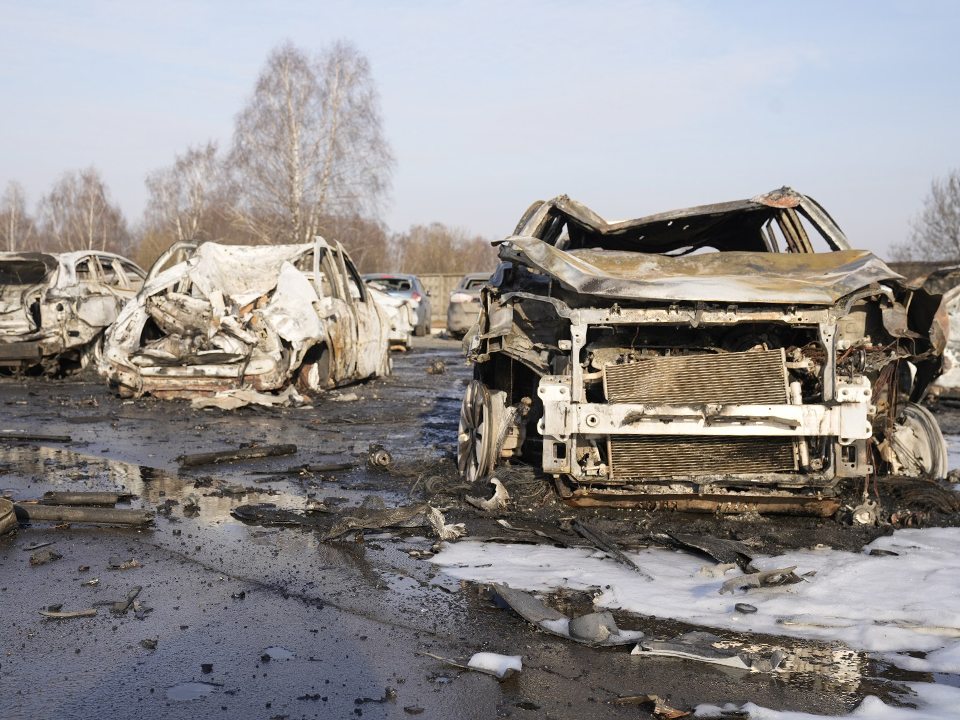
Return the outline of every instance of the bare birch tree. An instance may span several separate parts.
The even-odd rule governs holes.
[[[911,221],[912,230],[910,239],[902,244],[893,244],[892,255],[897,260],[942,261],[960,262],[960,170],[956,169],[949,172],[945,178],[936,178],[932,181],[930,192],[924,201],[924,206],[920,214]]]
[[[80,171],[65,173],[40,204],[41,232],[45,250],[60,252],[90,249],[118,252],[123,251],[127,238],[126,223],[119,208],[110,201],[108,190],[96,168],[91,167]]]
[[[394,161],[388,144],[383,136],[378,94],[366,58],[356,48],[341,41],[314,59],[288,42],[272,52],[246,107],[237,115],[231,163],[244,194],[236,206],[237,218],[266,242],[304,242],[321,232],[323,216],[375,215],[389,186]]]
[[[22,186],[17,181],[10,181],[0,201],[0,247],[9,252],[26,250],[34,232],[34,224],[26,209],[25,193]]]
[[[172,242],[191,239],[209,239],[216,221],[215,214],[223,211],[225,187],[223,168],[216,142],[209,142],[204,146],[189,148],[185,153],[176,156],[173,165],[153,171],[147,177],[145,183],[149,194],[145,214],[146,225],[152,230],[169,234]]]

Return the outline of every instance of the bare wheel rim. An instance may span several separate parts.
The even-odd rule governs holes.
[[[468,384],[462,403],[459,424],[457,460],[459,472],[466,481],[472,482],[485,476],[489,467],[493,436],[491,424],[492,408],[489,390],[483,383],[473,380]]]
[[[902,424],[912,426],[916,434],[924,440],[926,445],[928,461],[923,463],[922,474],[936,480],[942,479],[946,476],[948,469],[947,449],[945,439],[936,419],[928,409],[915,403],[909,402],[902,407],[899,414],[899,420]]]

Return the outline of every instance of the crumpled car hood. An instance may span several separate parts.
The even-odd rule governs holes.
[[[868,250],[850,250],[812,254],[744,252],[716,252],[678,257],[620,251],[586,250],[561,251],[542,240],[513,235],[501,243],[499,253],[502,260],[521,264],[551,276],[568,289],[580,293],[614,299],[663,301],[750,302],[793,304],[831,305],[841,298],[872,283],[901,277]]]

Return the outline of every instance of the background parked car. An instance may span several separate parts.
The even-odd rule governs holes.
[[[417,321],[415,305],[412,299],[402,296],[389,294],[383,291],[375,284],[369,283],[366,287],[367,291],[386,313],[390,323],[390,329],[389,338],[391,349],[400,348],[408,351],[412,346],[412,339]]]
[[[481,307],[480,298],[480,290],[490,279],[491,273],[472,273],[464,276],[456,290],[451,292],[447,315],[447,330],[452,336],[460,338],[471,328],[476,321]]]
[[[414,334],[418,336],[429,334],[432,320],[432,308],[430,300],[430,292],[424,288],[417,275],[401,274],[367,274],[362,277],[366,283],[392,296],[409,298],[412,302],[416,313],[416,320]]]
[[[0,253],[0,366],[19,368],[41,367],[46,371],[69,371],[95,364],[100,355],[105,330],[118,316],[124,303],[141,289],[146,273],[132,261],[111,253],[91,251],[63,253]]]

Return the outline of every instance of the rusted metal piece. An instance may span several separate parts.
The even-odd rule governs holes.
[[[575,531],[598,549],[610,555],[614,560],[642,576],[646,581],[653,579],[634,561],[623,553],[613,540],[608,535],[598,528],[586,524],[578,520],[574,520],[572,526]]]
[[[125,599],[114,604],[112,608],[113,612],[122,614],[126,612],[136,599],[142,590],[142,586],[135,586],[129,591],[127,596]]]
[[[150,524],[153,520],[153,514],[143,510],[71,506],[61,506],[14,503],[17,520],[21,522],[38,522],[77,523],[142,526]]]
[[[47,505],[106,506],[113,506],[118,502],[131,499],[131,495],[127,493],[105,492],[46,492],[40,502]]]
[[[65,612],[39,611],[39,614],[44,617],[54,619],[68,619],[86,617],[92,617],[97,615],[97,610],[94,608],[84,610]]]
[[[67,435],[59,435],[45,434],[21,431],[8,431],[4,430],[0,432],[0,442],[4,441],[13,442],[11,441],[24,442],[46,442],[65,443],[72,442],[71,436]]]
[[[224,462],[270,457],[286,456],[296,454],[298,449],[295,444],[281,444],[279,445],[270,445],[232,450],[188,455],[182,455],[177,458],[178,464],[182,467],[193,467]]]
[[[571,507],[609,507],[630,508],[648,511],[667,510],[701,513],[737,514],[751,512],[826,517],[832,516],[840,508],[841,502],[838,498],[812,498],[801,496],[757,496],[724,494],[700,495],[636,493],[611,493],[577,488],[571,497],[561,500]]]
[[[644,637],[643,631],[620,630],[609,613],[593,613],[577,618],[570,618],[552,607],[546,605],[530,593],[515,589],[506,584],[493,583],[492,588],[501,601],[523,618],[546,632],[583,644],[593,646],[614,646],[634,643]],[[582,634],[578,631],[588,631]]]

